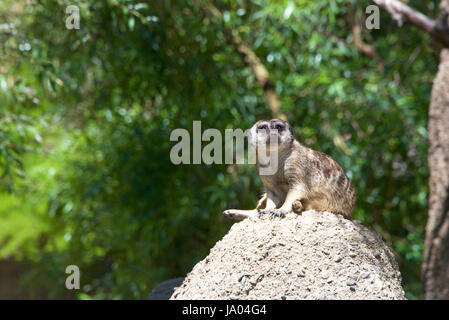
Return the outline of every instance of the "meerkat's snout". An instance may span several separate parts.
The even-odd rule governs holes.
[[[258,147],[262,147],[271,149],[274,148],[278,148],[286,143],[290,142],[294,139],[292,131],[288,123],[282,120],[278,119],[273,119],[271,120],[263,120],[259,121],[252,127],[248,136],[249,142],[254,146]]]

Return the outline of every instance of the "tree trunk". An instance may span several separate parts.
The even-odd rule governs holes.
[[[429,138],[428,162],[429,168],[429,200],[428,219],[426,231],[425,250],[422,274],[423,274],[424,293],[425,299],[449,299],[449,49],[445,49],[441,52],[439,69],[433,85],[429,110],[428,128]],[[449,12],[449,0],[443,0],[441,6]]]
[[[428,156],[429,176],[429,199],[428,218],[426,232],[424,259],[422,266],[422,274],[425,299],[449,299],[449,49],[443,49],[440,56],[439,70],[433,84],[429,112],[428,126],[429,144]],[[443,13],[439,21],[433,20],[409,7],[404,3],[398,0],[372,0],[375,4],[388,11],[400,24],[407,22],[429,33],[445,48],[449,48],[449,28],[448,24],[449,0],[442,0],[441,7]]]

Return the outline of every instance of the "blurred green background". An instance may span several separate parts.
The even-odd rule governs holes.
[[[271,117],[263,92],[247,64],[226,39],[224,29],[238,32],[266,66],[282,103],[281,109],[295,129],[296,137],[308,146],[331,155],[344,169],[355,184],[358,194],[354,217],[376,230],[395,251],[408,298],[421,298],[420,268],[427,208],[427,112],[432,81],[437,69],[438,53],[427,35],[409,27],[399,28],[387,14],[381,13],[380,30],[364,29],[366,1],[314,0],[280,1],[257,0],[215,1],[215,5],[223,14],[223,20],[213,19],[195,0],[175,1],[109,0],[105,1],[5,0],[0,3],[0,260],[26,265],[16,289],[30,297],[67,298],[65,267],[74,263],[81,269],[81,289],[70,293],[69,297],[83,299],[142,299],[161,281],[186,274],[228,230],[231,224],[219,214],[229,207],[253,208],[263,188],[254,168],[248,165],[173,165],[170,161],[170,132],[178,127],[192,131],[192,120],[202,120],[202,129],[248,128],[257,120]],[[377,59],[362,54],[355,46],[353,25],[360,25],[362,40],[376,48]],[[409,5],[430,16],[438,16],[438,1],[409,0]],[[67,5],[80,7],[80,29],[69,30],[65,26]]]

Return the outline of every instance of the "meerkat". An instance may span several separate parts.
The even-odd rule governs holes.
[[[262,164],[258,155],[256,163],[260,177],[265,188],[265,192],[254,210],[229,209],[222,213],[228,217],[241,220],[251,216],[259,216],[267,213],[272,217],[282,217],[286,214],[292,212],[299,213],[306,210],[326,211],[341,215],[349,219],[351,216],[355,201],[356,192],[350,180],[336,161],[324,153],[310,149],[296,140],[292,128],[288,122],[278,119],[262,120],[255,123],[247,135],[249,143],[257,150],[263,148],[269,155],[277,157],[277,170],[270,174],[261,174],[261,169],[267,166]]]

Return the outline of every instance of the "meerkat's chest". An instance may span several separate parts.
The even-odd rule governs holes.
[[[287,180],[284,174],[284,170],[283,166],[280,166],[276,172],[277,173],[275,173],[271,175],[260,175],[260,177],[265,188],[270,191],[276,194],[280,197],[284,197],[287,193],[289,188]]]

